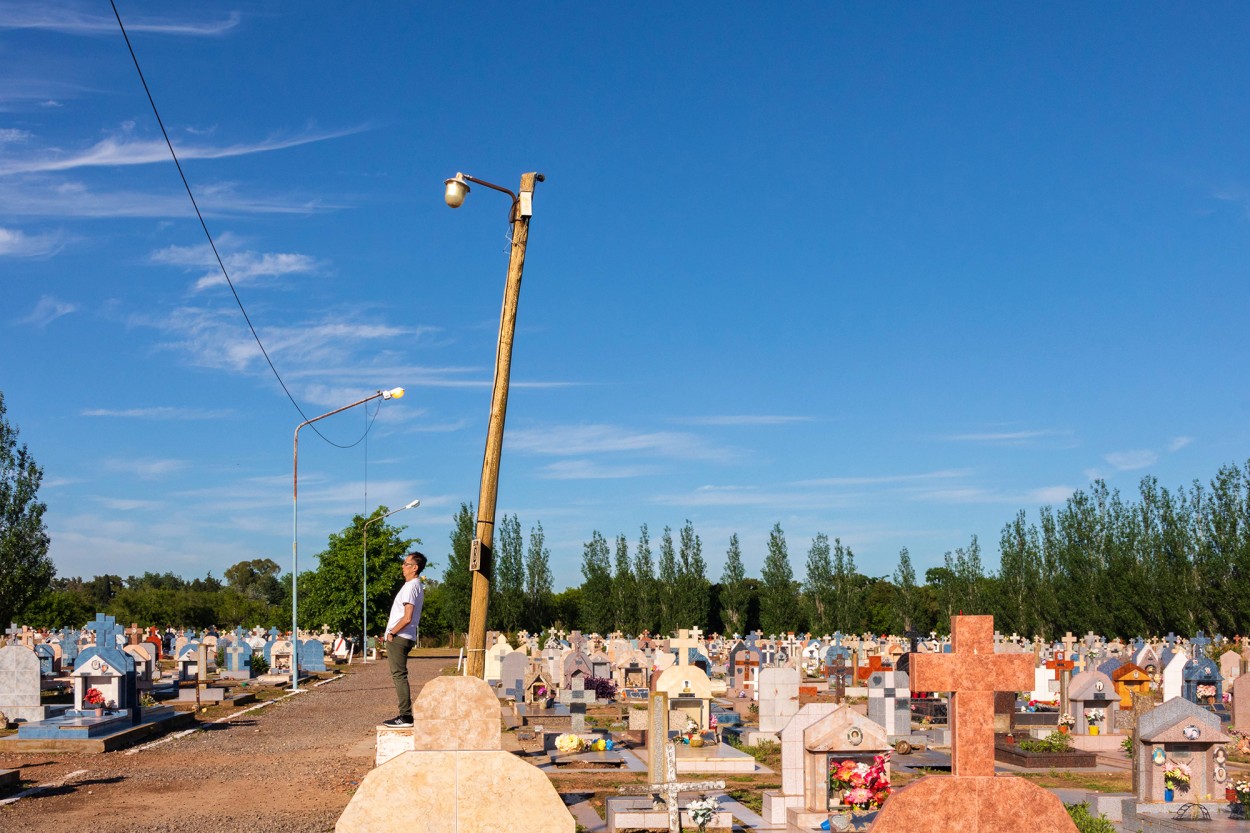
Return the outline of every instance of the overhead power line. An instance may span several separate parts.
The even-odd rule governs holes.
[[[292,394],[275,365],[256,330],[233,283],[192,191],[170,139],[121,18],[114,0],[109,0],[142,85],[182,182],[215,258],[248,327],[270,369],[290,402],[306,423],[309,418]],[[308,425],[324,441],[339,448],[351,448],[360,443],[369,432],[380,408],[380,403],[362,436],[352,443],[346,445],[335,442],[322,434],[315,424]]]

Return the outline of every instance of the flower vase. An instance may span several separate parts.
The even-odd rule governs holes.
[[[1099,735],[1099,727],[1096,725],[1091,725],[1089,728],[1089,733],[1091,736],[1095,736]]]
[[[104,713],[104,708],[94,708],[94,715],[97,717],[103,717]]]
[[[1164,798],[1165,802],[1172,802],[1174,799],[1174,789],[1165,787],[1164,794]]]
[[[1070,730],[1068,726],[1064,725],[1059,725],[1058,729],[1060,733],[1065,735],[1069,734]]]

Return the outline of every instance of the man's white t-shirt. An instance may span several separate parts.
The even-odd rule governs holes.
[[[394,599],[387,624],[386,633],[392,633],[415,641],[417,637],[418,626],[422,611],[424,595],[421,579],[417,577],[404,584]],[[400,630],[394,632],[394,626],[403,619],[405,603],[413,605],[412,617],[406,626]]]

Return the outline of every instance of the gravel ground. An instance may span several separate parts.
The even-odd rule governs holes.
[[[45,833],[84,830],[100,833],[232,833],[255,830],[267,833],[320,833],[331,830],[363,776],[373,767],[375,726],[397,712],[385,661],[354,666],[341,678],[234,719],[147,749],[92,755],[0,754],[0,769],[19,768],[25,784],[54,784],[79,771],[61,785],[0,807],[0,832]],[[414,692],[449,663],[445,659],[410,659]]]

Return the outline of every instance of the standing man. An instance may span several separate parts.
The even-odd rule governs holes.
[[[409,727],[413,726],[412,707],[407,664],[409,651],[416,643],[424,596],[422,584],[419,577],[428,562],[422,553],[414,551],[404,557],[402,568],[405,583],[395,597],[387,624],[385,636],[389,665],[398,701],[399,715],[395,718],[385,721],[382,725],[395,728]]]

